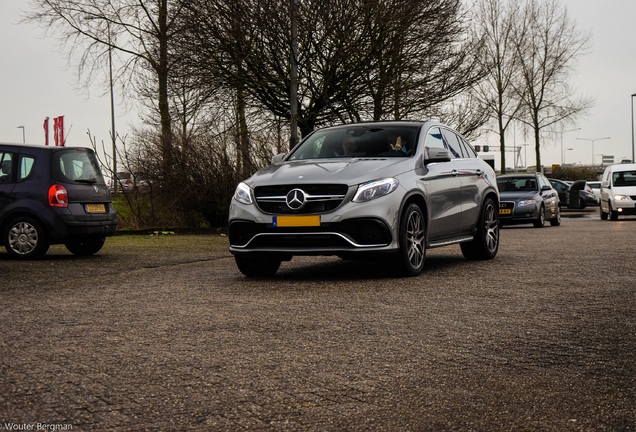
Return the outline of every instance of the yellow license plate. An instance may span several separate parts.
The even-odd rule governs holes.
[[[320,226],[320,215],[305,215],[303,216],[275,216],[271,219],[274,227],[311,227]]]
[[[511,209],[499,209],[499,214],[510,214],[512,213]]]
[[[104,204],[86,204],[86,209],[87,213],[106,213],[106,208]]]

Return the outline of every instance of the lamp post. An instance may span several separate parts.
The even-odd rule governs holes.
[[[604,137],[602,138],[589,139],[585,138],[575,138],[578,140],[590,141],[592,144],[592,166],[594,166],[594,155],[595,157],[594,148],[594,143],[597,141],[603,140],[610,139],[610,137]]]
[[[563,135],[566,133],[574,131],[581,130],[581,128],[574,128],[576,129],[566,130],[568,131],[563,131],[560,133],[561,137],[561,164],[563,165],[565,163],[564,160],[563,137]]]
[[[19,126],[16,128],[18,128],[22,129],[23,143],[24,145],[25,141],[25,126]]]
[[[631,97],[631,116],[632,136],[632,163],[636,162],[635,157],[634,136],[634,98],[636,94],[632,94]]]
[[[112,43],[111,36],[110,21],[106,19],[107,29],[108,50],[109,72],[110,105],[111,113],[111,128],[112,150],[113,165],[112,170],[112,174],[113,190],[115,194],[117,191],[117,183],[116,179],[117,165],[116,140],[115,118],[114,101],[113,78],[112,51]],[[85,20],[101,20],[101,18],[94,16],[86,16]]]
[[[117,193],[117,183],[116,179],[117,167],[116,140],[115,121],[114,102],[113,79],[112,54],[112,50],[110,26],[110,22],[107,20],[108,45],[109,63],[109,76],[110,94],[111,116],[112,145],[113,159],[113,176],[112,174],[113,189],[114,193]]]
[[[291,38],[290,73],[290,145],[290,149],[294,147],[298,142],[298,67],[297,63],[298,55],[298,37],[297,33],[298,11],[298,0],[290,0],[291,22]]]

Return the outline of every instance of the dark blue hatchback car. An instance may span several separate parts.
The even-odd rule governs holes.
[[[74,147],[61,147],[0,144],[0,240],[13,258],[27,259],[40,257],[45,254],[51,244],[64,244],[71,253],[78,255],[92,255],[102,248],[106,237],[114,234],[117,226],[117,217],[108,188],[104,181],[93,149]]]

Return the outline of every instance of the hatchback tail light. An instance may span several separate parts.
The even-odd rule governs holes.
[[[53,207],[68,207],[68,193],[65,187],[60,185],[54,184],[49,189],[48,193],[48,197],[49,205]]]

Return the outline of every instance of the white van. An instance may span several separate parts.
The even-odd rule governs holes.
[[[617,220],[619,215],[636,215],[636,163],[626,163],[624,164],[617,164],[606,167],[602,177],[600,208],[600,215],[601,219]]]

